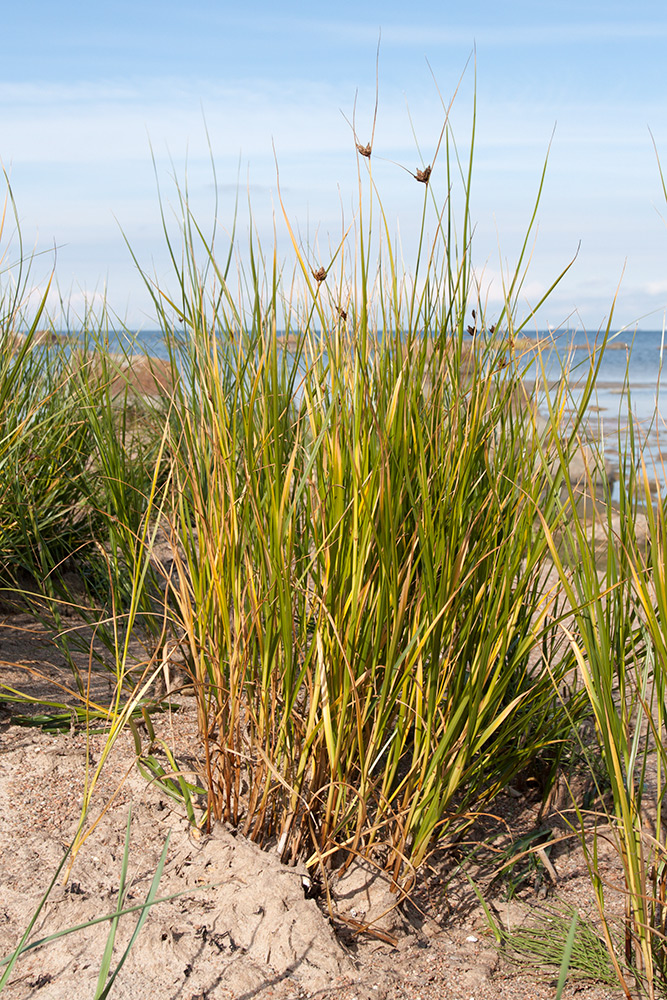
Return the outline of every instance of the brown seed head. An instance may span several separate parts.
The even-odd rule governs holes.
[[[341,307],[339,307],[338,311],[339,317],[341,320],[346,321],[347,317],[347,312]]]
[[[312,272],[313,276],[318,283],[322,282],[326,279],[328,271],[324,267],[320,267],[317,271],[313,270]]]
[[[428,184],[432,171],[432,166],[428,166],[422,170],[417,167],[415,175],[413,175],[417,181],[422,182],[420,183]]]
[[[365,147],[358,143],[357,142],[356,147],[359,154],[367,158],[370,158],[372,153],[372,147],[370,142]]]

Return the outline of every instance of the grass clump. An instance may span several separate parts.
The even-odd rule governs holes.
[[[579,979],[588,979],[612,985],[617,984],[617,976],[604,940],[593,923],[581,917],[575,907],[540,907],[532,916],[541,918],[539,924],[527,924],[511,929],[500,929],[503,948],[521,964],[527,964],[543,971],[545,967],[561,968],[566,967],[568,973]]]
[[[294,239],[295,269],[289,280],[253,241],[232,290],[233,244],[219,261],[214,235],[207,239],[181,194],[180,246],[164,226],[175,271],[175,293],[147,281],[172,356],[174,389],[167,448],[172,458],[168,523],[176,570],[170,585],[174,627],[187,647],[205,746],[210,817],[229,821],[263,844],[277,843],[285,861],[305,854],[309,865],[331,866],[360,853],[380,858],[399,879],[409,878],[439,837],[455,835],[515,775],[540,760],[546,788],[553,778],[565,740],[582,703],[573,682],[575,658],[556,627],[557,606],[549,587],[549,549],[536,512],[556,531],[574,434],[561,445],[556,421],[541,424],[523,383],[528,363],[517,346],[514,295],[522,282],[521,257],[499,322],[489,331],[473,278],[469,243],[457,249],[451,199],[439,207],[433,196],[434,171],[425,185],[420,248],[411,276],[399,272],[367,156],[359,163],[369,194],[359,207],[356,237],[344,235],[327,266],[316,269]],[[459,172],[447,129],[443,189],[462,184],[466,241],[470,174]],[[379,234],[364,220],[381,219]]]

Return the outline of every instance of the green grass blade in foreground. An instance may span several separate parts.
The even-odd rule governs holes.
[[[95,1000],[106,1000],[117,976],[125,962],[141,930],[151,908],[156,902],[159,884],[166,859],[169,845],[170,834],[168,834],[149,891],[130,939],[119,961],[104,988],[101,992],[96,991]]]
[[[132,814],[130,806],[128,810],[128,818],[127,822],[123,855],[118,892],[117,915],[112,919],[102,960],[97,984],[93,1000],[99,1000],[108,978],[113,954],[113,950],[121,913],[123,909],[125,900],[125,887],[129,857],[130,835]]]
[[[555,904],[540,912],[542,919],[539,924],[527,923],[514,929],[503,929],[503,940],[509,954],[518,960],[540,968],[546,965],[560,968],[559,982],[567,977],[567,973],[576,978],[594,980],[611,985],[618,983],[616,971],[612,963],[605,943],[601,938],[592,922],[580,916],[574,908]]]
[[[114,640],[116,683],[113,700],[110,709],[110,729],[96,765],[91,776],[87,766],[83,798],[82,817],[72,850],[74,857],[94,827],[84,832],[85,818],[88,814],[93,793],[102,770],[117,740],[137,710],[141,710],[143,703],[162,667],[158,659],[159,650],[155,650],[138,678],[133,673],[134,664],[130,654],[133,631],[139,623],[146,576],[149,572],[150,560],[157,533],[160,528],[164,500],[159,497],[159,477],[162,454],[167,434],[165,430],[155,463],[143,521],[137,540],[136,556],[132,568],[132,583],[130,601],[124,620],[124,634]],[[128,676],[130,680],[130,693],[124,703],[122,699]]]
[[[26,945],[32,931],[44,908],[69,856],[71,849],[71,845],[63,856],[47,889],[35,910],[14,952],[0,963],[7,965],[0,979],[0,992],[4,988],[19,957],[30,946]]]
[[[150,903],[146,901],[124,907],[122,911],[114,910],[113,912],[51,934],[25,945],[21,950],[21,954],[43,947],[54,941],[105,922],[111,921],[118,917],[144,912],[154,906],[215,887],[220,883],[208,883],[193,887],[162,897],[154,897]],[[9,963],[12,959],[14,953],[0,959],[0,967]]]
[[[578,915],[576,911],[573,914],[565,944],[562,962],[560,967],[555,998],[555,1000],[561,1000],[562,994],[567,978],[574,948],[576,931],[577,929]]]
[[[150,909],[154,906],[202,890],[208,886],[197,887],[163,897],[158,897],[157,893],[168,851],[170,834],[168,834],[145,901],[131,906],[121,905],[125,890],[125,883],[129,853],[130,816],[128,820],[119,892],[119,904],[114,912],[57,932],[27,944],[30,933],[55,885],[69,854],[69,849],[65,854],[50,884],[15,951],[10,955],[0,959],[0,967],[5,964],[6,968],[0,980],[0,992],[5,986],[18,959],[22,954],[74,933],[86,930],[101,923],[109,921],[111,925],[103,957],[95,995],[96,1000],[103,1000],[107,997],[141,930]],[[113,955],[113,946],[120,918],[135,913],[139,914],[134,930],[122,955],[109,977],[109,971]]]

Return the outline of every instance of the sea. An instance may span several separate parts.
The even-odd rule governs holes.
[[[641,449],[647,465],[649,478],[662,493],[667,491],[667,337],[664,330],[625,329],[596,336],[580,330],[544,331],[524,341],[522,349],[526,383],[541,382],[542,367],[552,396],[562,378],[566,377],[574,411],[578,404],[592,366],[599,365],[595,386],[587,408],[586,429],[591,438],[597,440],[609,466],[618,469],[631,427],[636,449]],[[138,346],[151,356],[164,357],[166,353],[163,335],[159,331],[145,330],[134,335]],[[547,410],[546,395],[537,404],[543,411]],[[114,342],[108,345],[114,351]]]
[[[534,338],[543,348],[526,349],[526,380],[531,383],[539,373],[541,356],[545,376],[553,399],[559,381],[566,376],[574,411],[580,403],[586,382],[592,370],[599,366],[586,414],[586,429],[591,438],[597,440],[609,466],[618,471],[632,439],[636,457],[643,456],[652,487],[664,495],[667,485],[667,336],[664,330],[621,330],[596,338],[582,331],[548,332]],[[538,404],[543,411],[548,410],[544,395]]]

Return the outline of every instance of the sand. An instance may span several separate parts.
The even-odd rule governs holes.
[[[90,811],[91,820],[99,819],[68,872],[59,879],[29,940],[112,913],[116,907],[128,813],[132,811],[127,905],[138,905],[146,898],[165,842],[170,839],[158,895],[166,901],[154,905],[114,984],[111,996],[124,1000],[207,1000],[325,997],[340,1000],[392,998],[411,1000],[545,1000],[554,996],[555,969],[525,969],[499,951],[473,891],[458,867],[463,846],[435,853],[421,871],[410,900],[400,902],[384,874],[358,864],[330,882],[332,909],[321,891],[318,898],[304,868],[283,866],[273,851],[264,851],[221,824],[206,834],[189,826],[183,808],[139,775],[133,738],[124,732],[103,772]],[[95,766],[105,739],[76,729],[56,735],[12,723],[12,714],[26,709],[5,702],[0,708],[0,955],[14,949],[77,829],[86,765]],[[506,884],[489,885],[494,856],[518,831],[534,829],[539,809],[528,788],[502,796],[474,835],[489,843],[484,862],[467,866],[505,921],[544,920],[537,908],[557,897],[594,916],[595,910],[582,852],[572,839],[556,843],[550,853],[552,873],[536,864],[509,904]],[[104,922],[22,955],[3,993],[9,999],[69,1000],[94,996],[109,926]],[[57,680],[69,683],[69,674],[49,635],[24,614],[0,614],[0,657],[3,682],[44,697]],[[182,696],[179,711],[154,716],[157,735],[169,745],[185,774],[197,766],[198,743],[193,699]],[[606,985],[574,981],[562,996],[582,1000],[611,1000],[622,994]],[[119,961],[138,917],[130,915],[121,921],[113,957]],[[618,862],[610,845],[604,845],[600,864],[611,880],[618,877]],[[95,674],[97,694],[110,690],[108,675]],[[548,820],[559,837],[565,829],[554,811]]]

